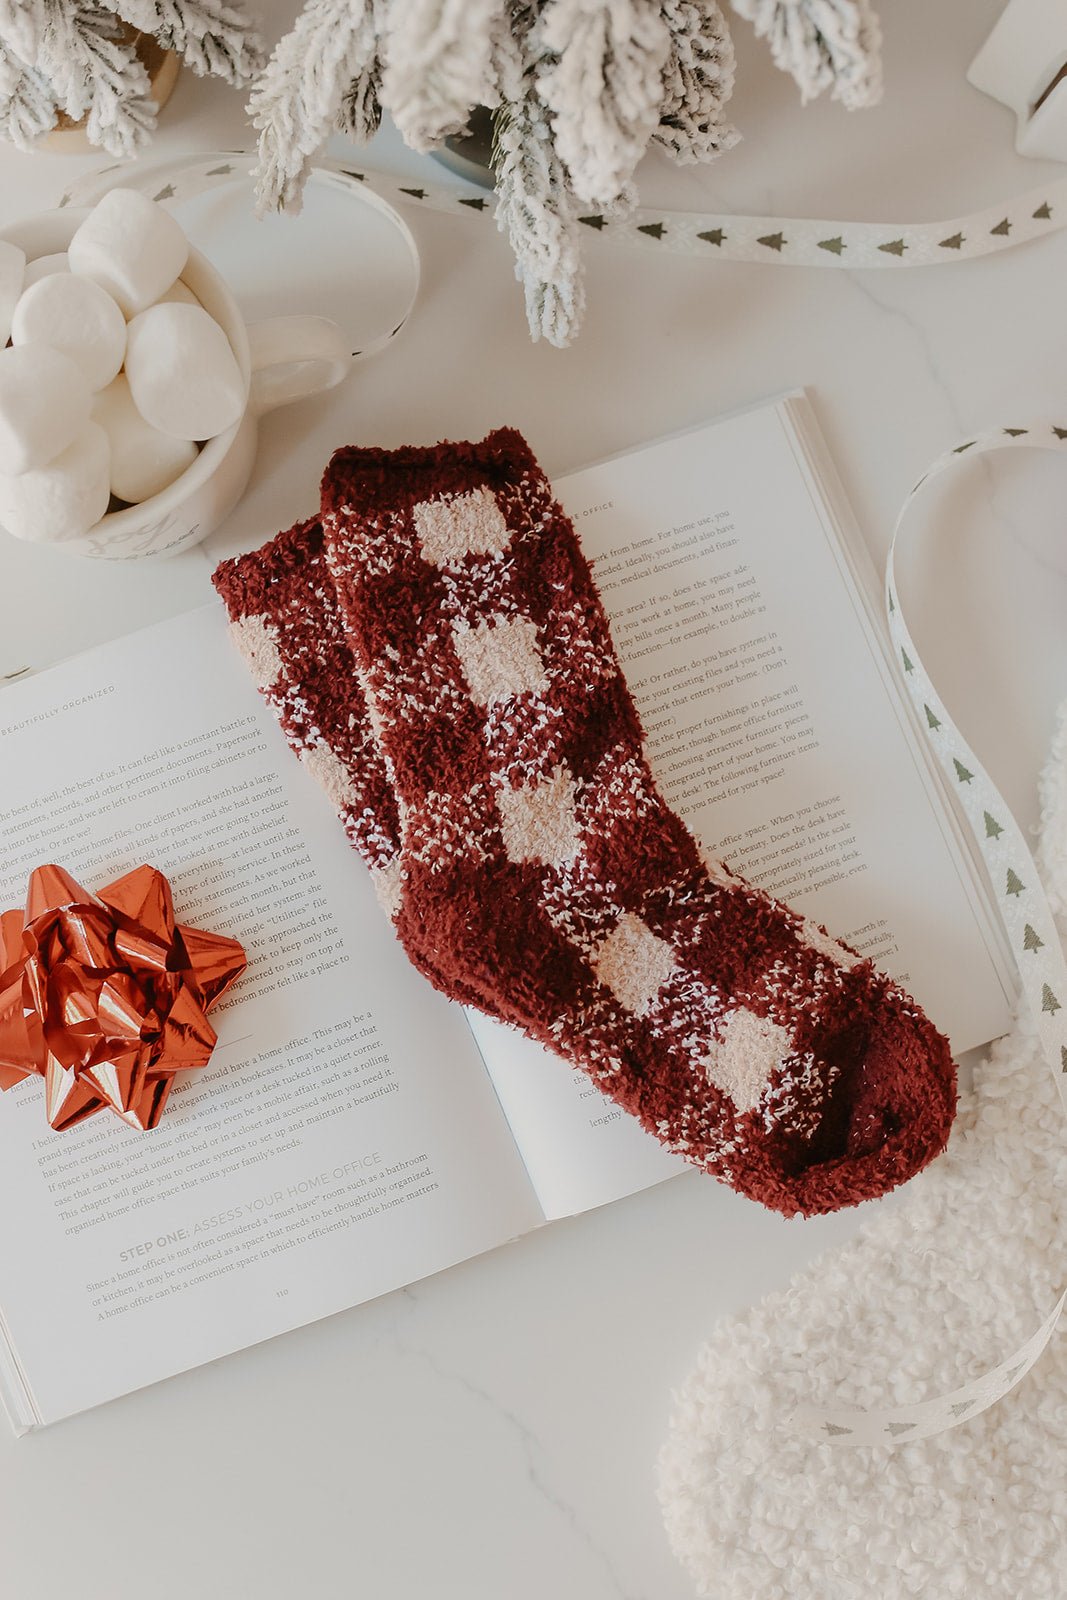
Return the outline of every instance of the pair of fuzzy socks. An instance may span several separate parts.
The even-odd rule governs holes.
[[[443,993],[515,1025],[569,1060],[676,1153],[783,1214],[827,1212],[890,1190],[943,1149],[955,1109],[955,1071],[946,1042],[905,993],[856,954],[705,855],[659,794],[643,754],[641,726],[613,649],[607,619],[575,533],[521,435],[500,429],[481,442],[387,451],[351,448],[336,452],[323,479],[321,514],[215,571],[237,643],[298,757],[329,794],[410,959]]]

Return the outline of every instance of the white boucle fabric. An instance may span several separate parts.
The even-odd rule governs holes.
[[[790,1433],[787,1418],[797,1404],[894,1405],[950,1390],[992,1366],[1030,1335],[1053,1304],[1067,1275],[1067,1131],[1056,1090],[1025,1016],[979,1068],[974,1093],[963,1102],[948,1151],[891,1203],[881,1205],[855,1239],[816,1264],[742,1318],[722,1323],[700,1352],[696,1368],[675,1398],[671,1427],[659,1461],[658,1486],[668,1537],[702,1594],[720,1600],[950,1600],[1063,1600],[1067,1590],[1067,1334],[1061,1328],[1030,1374],[992,1409],[930,1440],[882,1448],[833,1448]],[[1067,917],[1067,706],[1042,781],[1042,868],[1053,909]]]

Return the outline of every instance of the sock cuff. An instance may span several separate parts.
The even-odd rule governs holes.
[[[540,481],[546,480],[530,447],[517,429],[505,427],[493,430],[480,441],[444,441],[432,446],[408,446],[395,449],[348,446],[334,452],[321,481],[322,515],[341,512],[346,504],[362,517],[382,511],[403,513],[430,493],[437,496],[459,493],[483,483],[495,488],[513,482],[517,475],[533,472]]]
[[[257,550],[222,561],[212,574],[211,581],[226,605],[231,620],[267,612],[271,609],[273,588],[286,574],[299,574],[321,554],[323,541],[321,526],[317,517],[311,517],[280,532]]]

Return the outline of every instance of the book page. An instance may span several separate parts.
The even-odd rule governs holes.
[[[611,621],[615,644],[646,731],[648,757],[661,791],[703,844],[734,868],[871,958],[916,997],[959,1052],[996,1038],[1009,1024],[1012,987],[992,920],[915,735],[834,520],[842,513],[818,492],[809,453],[818,435],[806,401],[799,397],[747,412],[570,474],[554,485],[591,561]],[[548,1217],[616,1199],[678,1169],[659,1145],[555,1057],[518,1038],[496,1023],[477,1024],[479,1042]]]
[[[633,1118],[613,1104],[580,1070],[515,1029],[469,1009],[469,1021],[547,1219],[554,1220],[605,1205],[686,1171],[686,1162],[671,1153]]]
[[[400,1286],[527,1231],[544,1220],[463,1016],[410,967],[324,794],[296,762],[228,638],[222,606],[211,606],[120,641],[6,689],[0,697],[0,908],[23,904],[30,868],[54,859],[90,889],[147,860],[171,877],[178,920],[241,939],[249,958],[248,970],[210,1014],[220,1040],[206,1069],[180,1075],[158,1128],[137,1133],[106,1110],[63,1134],[48,1129],[40,1078],[0,1094],[0,1211],[11,1223],[0,1232],[0,1307],[20,1374],[22,1420],[47,1422]]]

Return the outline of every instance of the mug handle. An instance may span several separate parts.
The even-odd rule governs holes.
[[[313,315],[289,315],[269,319],[248,325],[251,371],[249,408],[256,417],[277,407],[336,386],[348,375],[352,365],[352,355],[342,329],[333,320]]]

